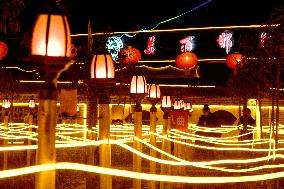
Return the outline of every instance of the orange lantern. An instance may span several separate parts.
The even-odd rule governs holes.
[[[7,55],[8,51],[8,47],[4,42],[0,41],[0,60],[1,60]]]
[[[136,64],[140,59],[141,61],[141,52],[137,49],[131,46],[128,46],[124,48],[119,52],[119,59],[122,63],[127,64]]]
[[[192,68],[197,64],[198,60],[198,58],[194,53],[190,52],[185,52],[177,56],[175,62],[177,67],[183,69],[188,69]]]
[[[238,64],[242,61],[243,55],[239,53],[235,53],[228,55],[226,58],[226,64],[229,68],[234,69],[235,69],[237,64]]]

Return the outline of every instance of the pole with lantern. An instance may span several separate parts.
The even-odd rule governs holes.
[[[161,110],[162,110],[164,114],[163,115],[163,132],[162,134],[165,138],[167,135],[167,133],[171,126],[171,122],[169,114],[172,108],[172,105],[171,96],[163,96],[161,104]],[[163,138],[162,141],[162,150],[170,153],[170,142]],[[167,172],[167,166],[163,164],[161,166],[161,175],[165,175]],[[162,182],[160,184],[160,189],[164,189],[165,188],[165,184],[166,183]],[[161,155],[161,159],[166,159],[166,156],[162,154]]]
[[[90,84],[93,90],[96,94],[99,100],[99,140],[108,141],[110,138],[110,111],[109,107],[110,101],[110,97],[109,95],[112,87],[115,86],[115,77],[114,64],[111,55],[105,52],[97,52],[99,53],[94,55],[91,64],[91,71],[90,69],[91,77]],[[111,166],[111,143],[104,143],[99,146],[99,158],[100,166],[110,168]],[[108,175],[100,175],[100,189],[112,189],[112,177]]]
[[[159,85],[155,84],[152,84],[149,86],[147,99],[152,105],[152,107],[150,109],[150,144],[154,146],[156,146],[156,135],[155,137],[156,130],[157,114],[156,116],[157,110],[158,109],[154,106],[161,100],[161,94]],[[151,174],[155,174],[156,172],[156,163],[152,161],[150,161],[150,172]],[[152,149],[150,149],[150,156],[155,157],[156,157],[156,151]],[[154,181],[150,182],[150,187],[151,189],[155,189],[156,187],[156,182],[152,182]]]
[[[147,94],[147,85],[146,80],[144,76],[138,75],[140,76],[133,76],[131,80],[130,89],[130,94],[131,98],[133,98],[136,104],[134,110],[134,136],[140,139],[142,138],[142,109],[141,102]],[[141,157],[135,154],[133,156],[133,171],[137,172],[141,172]],[[137,179],[133,181],[133,188],[136,189],[141,189],[141,180]],[[141,143],[134,139],[134,143],[133,146],[136,150],[141,151],[142,151],[142,147]]]
[[[3,100],[2,105],[2,107],[4,111],[4,126],[7,133],[8,130],[9,119],[10,113],[11,103],[9,99],[7,97]],[[4,170],[7,169],[8,161],[8,152],[6,151],[4,151],[3,156],[3,168]],[[4,146],[7,146],[8,144],[8,139],[4,139]]]
[[[33,30],[31,44],[31,54],[30,61],[33,62],[33,66],[42,74],[45,80],[44,86],[39,93],[39,111],[38,134],[37,164],[51,164],[56,163],[55,136],[55,131],[57,123],[57,101],[58,97],[57,90],[57,79],[64,70],[68,69],[71,62],[70,56],[71,54],[71,41],[69,25],[66,16],[60,13],[51,2],[47,1],[47,5],[43,13],[39,14],[35,23]],[[49,171],[39,172],[36,176],[35,189],[55,189],[55,175],[56,177],[55,169]]]

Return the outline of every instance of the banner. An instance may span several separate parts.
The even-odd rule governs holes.
[[[59,101],[60,99],[60,113],[61,115],[70,116],[75,116],[77,112],[77,89],[61,89],[60,94]]]

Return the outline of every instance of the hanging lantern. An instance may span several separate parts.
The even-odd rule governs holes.
[[[66,16],[58,14],[40,14],[37,19],[34,27],[32,36],[31,45],[31,55],[47,56],[56,57],[71,57],[71,41],[69,25]]]
[[[147,98],[148,96],[148,98],[159,99],[161,95],[160,90],[160,89],[159,85],[155,84],[151,84],[149,87],[148,94]]]
[[[226,60],[226,64],[229,68],[234,69],[235,69],[237,64],[238,64],[242,61],[243,55],[239,53],[233,53],[229,55],[227,55]]]
[[[91,77],[92,79],[97,78],[113,78],[115,77],[114,64],[112,58],[110,54],[97,54],[99,55],[94,55],[91,64],[91,72],[90,70]]]
[[[133,94],[146,94],[147,92],[147,85],[146,80],[144,76],[133,76],[131,81],[130,88],[130,93]]]
[[[163,96],[162,100],[162,104],[161,107],[164,108],[171,108],[172,104],[171,106],[171,97],[169,96]]]
[[[7,109],[11,107],[11,103],[9,99],[7,98],[6,97],[3,101],[2,106],[3,108]]]
[[[193,68],[197,64],[198,60],[197,56],[194,53],[190,52],[185,52],[183,53],[178,55],[176,58],[175,62],[177,67],[183,69],[189,69]]]
[[[127,46],[127,47],[121,49],[121,51],[119,53],[119,61],[125,64],[134,64],[138,63],[139,60],[141,60],[141,52],[137,49],[131,46]]]
[[[7,44],[1,41],[0,42],[0,60],[1,60],[7,55],[8,51],[8,46],[6,45]]]
[[[34,99],[30,99],[28,106],[30,108],[35,108],[35,100]]]

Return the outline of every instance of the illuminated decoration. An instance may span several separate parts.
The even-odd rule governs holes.
[[[185,108],[184,107],[184,101],[182,100],[175,100],[174,105],[174,109],[177,110]]]
[[[114,78],[115,76],[114,68],[114,64],[112,58],[110,54],[97,54],[99,55],[94,55],[91,64],[91,68],[90,72],[91,76],[91,79],[98,78]]]
[[[262,32],[260,35],[260,47],[264,47],[265,42],[268,38],[269,36],[267,32]]]
[[[71,42],[69,25],[67,19],[67,17],[62,15],[40,14],[37,19],[33,31],[31,45],[31,55],[47,56],[56,57],[71,57]]]
[[[229,53],[232,46],[233,46],[232,37],[232,33],[228,32],[224,32],[220,34],[217,40],[218,44],[220,48],[224,48],[225,49],[227,54]]]
[[[256,24],[252,25],[242,25],[224,26],[212,26],[204,27],[186,28],[167,29],[153,30],[155,29],[151,30],[136,31],[120,32],[111,32],[114,34],[125,34],[123,35],[130,34],[136,34],[141,32],[146,33],[151,33],[170,32],[174,32],[191,31],[195,31],[212,30],[231,29],[241,29],[252,28],[256,28],[275,27],[279,27],[280,25],[280,24],[264,25],[259,25]],[[75,37],[86,36],[89,34],[72,34],[71,37]],[[105,35],[105,33],[101,32],[97,33],[92,34],[94,35]]]
[[[227,55],[226,60],[226,64],[229,68],[234,69],[235,69],[237,64],[238,64],[242,61],[243,55],[239,53],[233,53],[229,55]]]
[[[108,51],[111,55],[113,60],[116,61],[119,59],[119,53],[124,46],[124,43],[122,39],[120,38],[122,37],[114,36],[110,36],[112,37],[108,37],[106,44],[106,46],[105,46]]]
[[[127,46],[122,49],[121,50],[119,53],[119,61],[120,61],[125,64],[134,64],[138,63],[139,60],[141,60],[141,54],[139,50],[131,46]]]
[[[162,101],[161,107],[164,108],[170,108],[172,106],[171,103],[171,97],[169,96],[163,96]]]
[[[197,56],[194,53],[190,52],[185,52],[181,54],[180,54],[176,57],[175,62],[177,67],[183,69],[189,69],[193,68],[197,64],[198,60]]]
[[[194,36],[189,36],[185,38],[180,40],[181,46],[181,52],[188,52],[193,50],[193,42]]]
[[[3,101],[2,106],[3,108],[7,109],[11,107],[11,103],[9,99],[7,98],[6,97]]]
[[[146,80],[144,76],[133,76],[131,80],[130,89],[130,93],[133,94],[146,94],[147,92],[147,85]]]
[[[8,53],[8,45],[7,47],[6,43],[5,43],[1,41],[0,42],[0,60],[2,60]]]
[[[155,46],[155,36],[152,36],[148,38],[147,47],[144,51],[144,53],[149,55],[150,54],[155,54],[155,49],[156,51]]]

